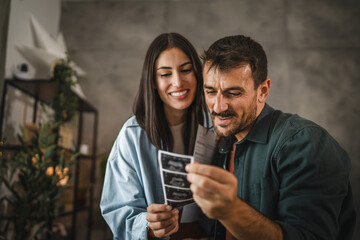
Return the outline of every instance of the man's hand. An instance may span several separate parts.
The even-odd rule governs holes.
[[[149,237],[161,238],[162,237],[168,236],[178,231],[179,227],[178,220],[179,216],[178,215],[179,211],[176,209],[172,209],[172,207],[168,205],[164,204],[150,204],[147,209],[147,215],[146,219],[149,223]]]
[[[210,218],[221,220],[231,217],[235,205],[238,199],[237,192],[237,180],[235,176],[227,171],[218,167],[198,163],[186,165],[186,169],[189,173],[187,179],[191,184],[190,188],[193,193],[193,197],[195,201],[206,215]]]
[[[187,165],[185,169],[189,172],[188,176],[188,180],[191,184],[190,188],[193,193],[193,197],[195,201],[206,215],[210,218],[218,219],[232,235],[238,239],[274,239],[279,240],[283,239],[283,235],[281,227],[276,223],[267,218],[239,198],[237,194],[237,180],[234,175],[218,167],[195,163]]]

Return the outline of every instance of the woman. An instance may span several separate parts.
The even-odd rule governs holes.
[[[103,215],[114,235],[114,239],[147,239],[153,237],[160,238],[172,235],[170,239],[177,239],[179,235],[183,237],[199,237],[199,227],[195,224],[191,225],[193,235],[186,236],[187,231],[179,224],[179,211],[165,204],[162,188],[157,156],[158,150],[162,149],[178,153],[192,155],[198,124],[208,125],[207,112],[202,90],[202,67],[196,51],[189,41],[179,34],[175,33],[166,33],[158,36],[151,44],[146,54],[138,93],[134,105],[134,114],[123,126],[114,144],[108,160],[100,207]]]

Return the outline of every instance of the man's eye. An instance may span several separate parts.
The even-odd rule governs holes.
[[[242,94],[239,92],[229,92],[228,94],[231,96],[239,96]]]
[[[216,94],[216,91],[212,90],[208,90],[207,89],[206,94],[211,95]]]

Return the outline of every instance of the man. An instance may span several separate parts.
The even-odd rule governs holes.
[[[227,170],[214,166],[199,164],[187,165],[188,177],[195,201],[209,218],[217,219],[216,239],[347,239],[351,239],[355,223],[355,215],[349,181],[350,161],[347,154],[331,136],[324,129],[312,122],[294,115],[275,110],[265,103],[272,82],[267,77],[267,58],[262,46],[247,36],[231,36],[218,40],[204,53],[203,60],[204,93],[216,133],[224,138],[216,161]]]

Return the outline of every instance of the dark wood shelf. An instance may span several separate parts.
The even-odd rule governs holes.
[[[36,79],[30,80],[10,79],[5,79],[5,84],[8,84],[20,90],[30,96],[33,97],[46,104],[49,105],[51,104],[56,95],[56,81],[51,79]],[[97,110],[90,104],[79,96],[74,92],[78,99],[79,103],[79,110],[86,112],[90,111],[91,112],[96,112]]]
[[[1,147],[5,150],[16,151],[20,150],[23,146],[18,144],[5,144]],[[79,160],[91,160],[96,156],[92,155],[88,155],[90,154],[84,155],[85,154],[80,154],[78,157]],[[77,152],[72,150],[64,148],[60,148],[72,154],[74,154]]]
[[[9,150],[14,151],[19,150],[23,147],[20,145],[10,144],[6,144],[1,147],[5,150]]]

